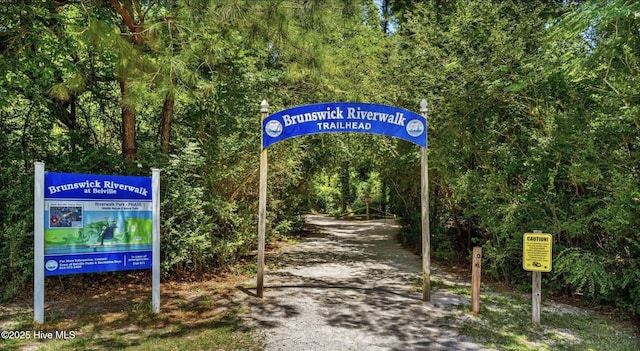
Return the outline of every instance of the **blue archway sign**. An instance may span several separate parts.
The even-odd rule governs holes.
[[[422,230],[423,301],[430,301],[430,242],[428,198],[427,126],[427,101],[423,99],[420,103],[420,115],[405,109],[385,105],[349,102],[320,103],[295,107],[268,115],[268,104],[265,99],[261,104],[262,132],[262,146],[260,154],[259,196],[258,217],[258,244],[256,296],[263,298],[266,224],[267,188],[267,148],[280,141],[304,135],[328,133],[366,133],[390,136],[408,141],[421,147],[421,206]]]
[[[424,116],[405,109],[385,105],[364,103],[342,102],[334,103],[320,103],[295,107],[272,114],[263,120],[262,129],[263,133],[262,147],[266,148],[280,141],[287,139],[305,135],[327,133],[366,133],[382,135],[398,138],[411,142],[425,148],[427,147],[427,122]]]

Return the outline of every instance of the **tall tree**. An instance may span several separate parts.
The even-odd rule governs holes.
[[[120,16],[124,25],[122,28],[122,34],[140,51],[145,39],[144,34],[146,29],[145,25],[146,16],[151,9],[156,5],[156,1],[148,2],[143,2],[136,0],[127,1],[109,0],[110,5]],[[120,87],[121,97],[122,138],[122,153],[125,158],[130,159],[135,159],[137,154],[136,141],[136,119],[135,102],[129,99],[131,84],[130,72],[126,69],[119,71],[118,79]]]

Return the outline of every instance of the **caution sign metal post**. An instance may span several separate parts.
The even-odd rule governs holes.
[[[542,281],[541,276],[542,272],[550,272],[552,268],[552,246],[553,238],[551,234],[547,234],[536,231],[533,233],[525,233],[523,239],[523,270],[532,271],[532,321],[537,324],[540,324],[541,298],[541,285]]]

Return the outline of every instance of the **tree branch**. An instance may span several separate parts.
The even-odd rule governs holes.
[[[135,46],[140,46],[142,43],[142,37],[140,31],[140,26],[135,22],[135,18],[132,10],[130,6],[124,6],[120,1],[116,0],[109,0],[109,2],[114,9],[118,12],[122,18],[129,31],[133,34],[134,42]]]

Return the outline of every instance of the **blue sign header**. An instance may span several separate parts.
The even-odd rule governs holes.
[[[421,115],[405,109],[385,105],[362,103],[343,103],[323,103],[299,106],[281,111],[271,115],[264,119],[262,124],[263,136],[263,148],[267,148],[273,144],[283,140],[309,134],[354,132],[375,134],[388,136],[402,139],[427,148],[427,119]]]
[[[138,200],[151,201],[151,177],[137,176],[121,176],[89,174],[59,173],[48,172],[45,175],[45,198],[50,199],[115,199]]]

